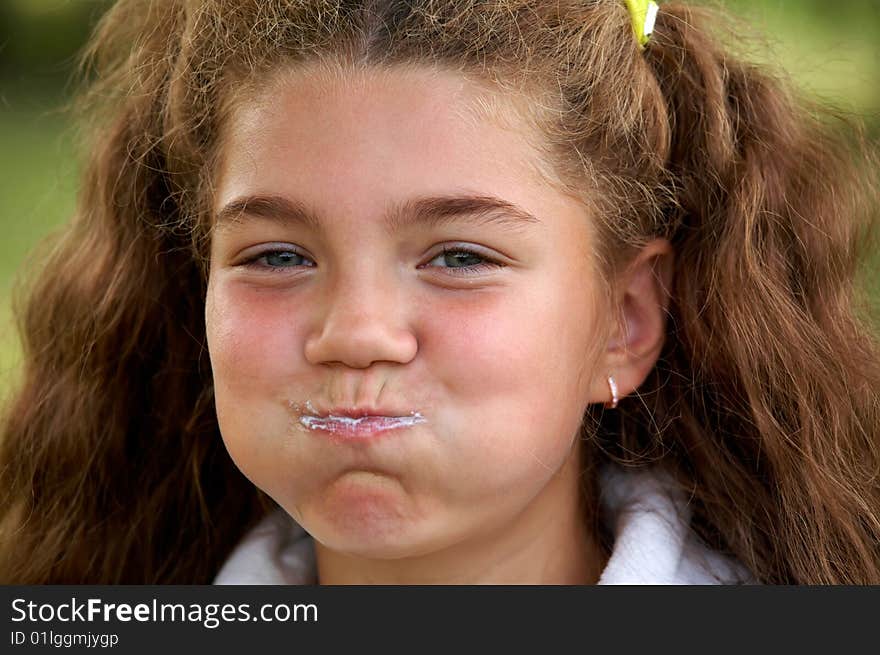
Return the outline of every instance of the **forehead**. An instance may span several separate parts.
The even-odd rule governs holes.
[[[504,94],[456,73],[423,68],[408,68],[353,70],[312,67],[279,71],[262,85],[237,95],[223,129],[215,207],[237,194],[288,191],[305,201],[317,203],[332,188],[363,196],[388,188],[427,187],[416,189],[422,192],[447,192],[463,185],[471,187],[517,184],[549,187],[554,182],[540,151],[538,133],[522,110],[521,98],[514,94]]]

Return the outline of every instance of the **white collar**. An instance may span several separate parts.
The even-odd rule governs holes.
[[[689,526],[691,514],[685,497],[666,475],[657,472],[629,471],[609,466],[601,474],[601,502],[615,539],[612,554],[600,577],[599,584],[732,584],[753,583],[754,579],[741,564],[704,546]],[[279,508],[267,516],[244,537],[228,558],[214,580],[214,584],[275,585],[293,585],[316,584],[317,576],[313,539],[285,512]]]

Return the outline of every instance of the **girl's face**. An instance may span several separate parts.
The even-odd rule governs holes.
[[[511,530],[531,513],[550,525],[577,497],[577,434],[596,377],[602,325],[585,209],[539,177],[526,123],[478,110],[477,98],[487,91],[453,74],[410,70],[321,79],[303,72],[287,75],[234,111],[226,130],[216,194],[206,321],[219,424],[227,448],[239,468],[329,550],[365,557],[394,558],[425,554]],[[381,421],[320,420],[347,410],[402,419]],[[377,425],[395,428],[370,432]]]

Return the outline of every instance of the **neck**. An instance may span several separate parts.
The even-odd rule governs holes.
[[[583,585],[597,582],[604,563],[604,556],[593,531],[588,529],[590,513],[584,509],[594,502],[583,503],[581,485],[582,471],[579,447],[575,447],[564,466],[535,499],[510,521],[492,532],[438,551],[414,557],[389,560],[365,559],[330,550],[315,542],[319,583],[332,585],[507,584]]]

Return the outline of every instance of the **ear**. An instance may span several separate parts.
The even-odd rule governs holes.
[[[642,384],[655,365],[665,341],[667,317],[674,266],[674,255],[670,243],[665,239],[657,238],[645,245],[623,274],[619,295],[615,300],[623,325],[614,324],[605,354],[600,358],[591,389],[591,402],[609,402],[612,397],[607,378],[613,376],[617,386],[620,399],[630,394]]]

